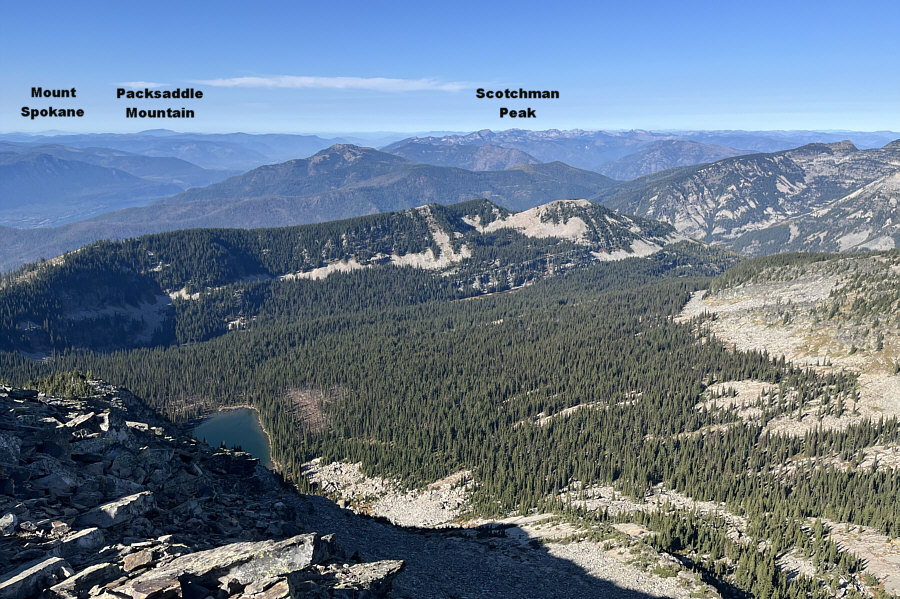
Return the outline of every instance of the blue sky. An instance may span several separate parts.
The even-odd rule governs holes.
[[[416,2],[175,2],[156,0],[144,3],[78,2],[5,3],[0,20],[0,132],[56,129],[89,132],[137,131],[156,127],[195,131],[298,132],[420,131],[523,128],[642,129],[809,129],[900,130],[900,8],[894,2],[596,2],[438,3]],[[207,94],[202,100],[183,102],[129,102],[115,99],[115,89],[127,81],[165,84],[159,89],[192,86]],[[500,101],[475,98],[475,88],[519,88],[560,90],[560,100]],[[125,106],[147,108],[165,106],[195,108],[197,117],[189,121],[125,119]],[[47,105],[84,107],[85,118],[28,120],[20,116],[21,107]],[[78,102],[30,99],[31,86],[78,89]],[[517,121],[499,118],[499,107],[535,108],[538,118]]]

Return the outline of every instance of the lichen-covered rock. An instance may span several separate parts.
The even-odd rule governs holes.
[[[151,549],[146,549],[126,555],[124,559],[123,565],[125,572],[131,572],[151,565],[155,562],[154,553]]]
[[[64,424],[65,427],[75,430],[83,428],[86,428],[99,431],[100,425],[99,419],[95,420],[96,413],[90,411],[89,413],[76,416]]]
[[[0,464],[17,464],[19,458],[21,446],[21,441],[15,436],[6,432],[0,431]]]
[[[313,563],[314,556],[321,555],[317,534],[306,534],[279,541],[266,541],[254,543],[234,543],[206,551],[188,554],[125,583],[113,591],[137,599],[149,599],[183,592],[182,581],[186,579],[207,589],[218,587],[227,590],[242,589],[257,580],[272,579],[273,583],[280,577],[308,567]]]

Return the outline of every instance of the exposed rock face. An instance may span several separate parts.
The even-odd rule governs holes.
[[[0,599],[27,599],[34,597],[163,599],[173,597],[384,597],[404,563],[396,560],[369,563],[347,558],[331,536],[305,530],[297,495],[245,453],[213,449],[179,434],[126,392],[98,384],[95,397],[76,400],[43,397],[34,392],[0,388]]]
[[[113,592],[137,599],[148,599],[175,595],[184,588],[187,579],[192,587],[203,587],[208,593],[217,588],[231,590],[240,589],[242,593],[253,595],[259,593],[285,580],[285,576],[309,567],[318,561],[324,561],[334,556],[336,552],[329,538],[321,539],[314,532],[277,542],[236,543],[205,551],[191,553],[177,558],[167,564],[155,567],[115,588]],[[155,564],[151,550],[143,550],[125,557],[125,571],[132,571]]]
[[[753,255],[792,251],[856,251],[870,249],[890,249],[896,246],[896,210],[900,153],[894,143],[878,149],[858,150],[850,141],[826,144],[812,144],[782,152],[741,156],[699,166],[681,168],[644,177],[601,191],[595,198],[607,206],[623,212],[670,223],[681,233],[698,240],[720,244],[745,254]]]
[[[792,219],[769,229],[748,232],[731,243],[732,248],[743,253],[753,255],[789,251],[845,252],[894,249],[900,242],[900,225],[897,221],[898,204],[900,200],[900,169],[895,171],[815,210]]]

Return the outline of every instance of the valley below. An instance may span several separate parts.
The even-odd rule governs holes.
[[[562,596],[549,572],[570,572],[565,596],[726,597],[800,591],[818,596],[865,597],[896,593],[894,497],[899,430],[892,386],[896,379],[895,252],[845,256],[791,255],[737,262],[729,254],[676,238],[664,227],[654,252],[634,251],[642,221],[618,221],[587,203],[570,202],[512,215],[488,204],[410,211],[400,221],[431,235],[436,245],[407,246],[406,252],[464,256],[440,266],[381,263],[319,277],[285,277],[278,273],[313,272],[322,266],[281,265],[281,270],[255,271],[245,256],[280,253],[277,236],[262,242],[269,253],[234,248],[216,258],[221,278],[200,282],[177,256],[184,234],[89,249],[6,282],[7,304],[31,310],[56,300],[41,290],[67,284],[70,307],[96,301],[107,307],[96,315],[135,338],[119,352],[52,349],[40,363],[8,351],[0,355],[3,369],[17,384],[35,380],[47,396],[91,397],[102,379],[128,388],[153,409],[182,424],[219,427],[212,444],[239,445],[277,464],[275,477],[314,497],[315,530],[351,540],[362,560],[403,560],[403,569],[392,581],[392,597],[480,596],[516,596],[534,584],[540,596]],[[206,336],[147,345],[144,326],[131,329],[113,306],[160,294],[183,290],[172,302],[175,331],[208,330]],[[373,255],[403,255],[377,238],[341,233],[372,219],[345,223],[329,233],[355,252],[332,256],[330,265]],[[8,328],[7,344],[80,337],[81,330],[32,312],[29,322],[44,323],[46,338]],[[585,259],[517,269],[559,244]],[[487,255],[480,236],[501,233],[515,251]],[[591,256],[595,244],[611,255],[615,237],[633,250],[614,262]],[[120,251],[116,276],[95,260],[110,250]],[[519,287],[495,273],[528,272]],[[249,529],[283,538],[262,519]],[[439,570],[423,555],[450,555]],[[49,496],[25,477],[35,498]],[[242,249],[239,236],[220,246]],[[536,584],[533,572],[547,570],[547,578]],[[82,288],[64,281],[93,281]],[[308,311],[298,320],[296,304]]]

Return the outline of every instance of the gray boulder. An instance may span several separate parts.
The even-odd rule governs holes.
[[[90,528],[70,533],[61,539],[60,543],[53,551],[58,555],[69,557],[68,556],[95,551],[103,546],[105,539],[103,531],[95,527]]]
[[[90,566],[50,588],[55,594],[65,597],[76,597],[87,592],[96,585],[102,585],[116,579],[122,573],[122,569],[118,565],[104,562]]]
[[[142,514],[155,507],[153,495],[150,491],[143,491],[94,508],[78,517],[75,522],[79,526],[92,526],[102,528],[108,528],[125,522]]]
[[[0,534],[7,535],[13,534],[18,523],[18,517],[12,513],[8,513],[0,517]]]
[[[65,559],[57,557],[42,558],[22,566],[11,572],[0,577],[0,599],[25,599],[35,595],[73,574],[72,568]]]
[[[20,439],[13,435],[4,432],[0,432],[0,464],[18,464],[21,448],[21,443]]]
[[[47,491],[55,496],[68,495],[72,493],[76,486],[76,480],[71,476],[58,472],[53,472],[45,476],[31,481],[32,488]]]

